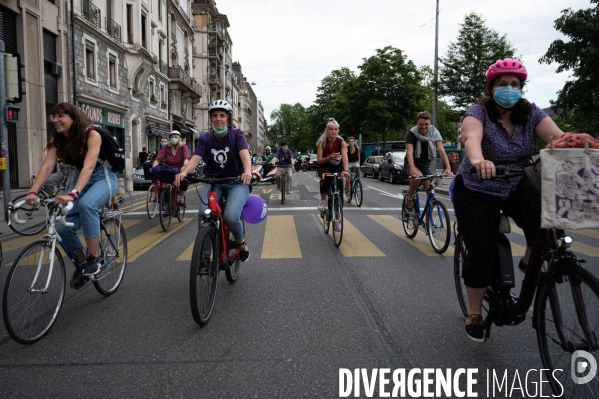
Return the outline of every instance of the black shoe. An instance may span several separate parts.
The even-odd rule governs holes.
[[[168,212],[164,212],[163,215],[163,217],[169,217],[170,213]]]
[[[484,331],[484,323],[483,319],[481,315],[474,314],[467,317],[466,320],[466,332],[469,338],[475,342],[481,343],[485,342]]]
[[[79,272],[75,271],[70,282],[70,286],[74,289],[76,290],[81,288],[85,284],[85,280],[81,278],[81,276]]]
[[[178,207],[181,208],[186,208],[185,202],[183,201],[179,201],[178,203]]]
[[[83,276],[90,276],[98,274],[100,271],[101,264],[98,258],[99,257],[94,257],[90,255],[87,260],[86,264],[83,270]]]
[[[409,198],[406,201],[406,211],[409,212],[413,212],[414,210],[414,203],[413,199]]]
[[[524,274],[526,271],[526,265],[523,264],[522,260],[522,258],[519,262],[518,266],[519,270],[523,272]]]
[[[243,243],[239,243],[237,244],[237,248],[239,252],[239,258],[242,262],[246,262],[249,259],[250,255],[249,249],[245,241]]]

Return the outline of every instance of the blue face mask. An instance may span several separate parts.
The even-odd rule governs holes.
[[[509,86],[507,87],[500,87],[496,88],[493,96],[496,103],[500,106],[504,108],[509,108],[516,104],[522,96],[521,90]]]
[[[160,143],[161,147],[163,147],[168,143],[164,142],[162,142]]]

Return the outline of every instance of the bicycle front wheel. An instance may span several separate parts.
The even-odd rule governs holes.
[[[199,325],[204,326],[210,319],[214,306],[217,289],[217,282],[219,270],[219,259],[218,230],[212,226],[202,226],[199,231],[195,241],[192,257],[190,272],[190,302],[192,314],[194,319]]]
[[[101,234],[99,246],[99,255],[103,266],[100,273],[95,276],[94,285],[97,291],[101,294],[107,296],[115,292],[121,284],[125,271],[127,259],[127,242],[124,228],[118,219],[111,219],[103,220],[105,230],[101,228]]]
[[[354,195],[356,204],[356,206],[361,207],[363,199],[363,190],[362,185],[360,180],[357,180],[355,183]]]
[[[46,214],[46,208],[39,203],[35,205],[26,204],[25,200],[26,194],[18,197],[11,201],[13,205],[13,210],[7,210],[7,219],[10,218],[10,222],[9,227],[15,232],[21,235],[28,236],[34,235],[39,233],[46,228],[47,215]]]
[[[321,216],[323,220],[323,222],[324,230],[325,234],[328,234],[330,227],[331,221],[331,217],[332,199],[328,196],[327,203],[327,208],[323,211],[321,212]]]
[[[280,179],[280,183],[281,199],[281,203],[283,204],[285,203],[286,185],[286,176],[282,176]]]
[[[229,283],[233,283],[237,280],[241,263],[240,259],[238,254],[230,263],[225,270],[225,275]],[[229,238],[228,252],[227,256],[230,257],[236,250],[236,242],[232,233],[229,231]]]
[[[156,184],[152,183],[148,190],[147,195],[147,200],[146,204],[148,217],[152,219],[155,217],[160,205],[159,203],[160,199],[158,198],[158,194]]]
[[[163,189],[160,198],[160,205],[159,216],[161,225],[164,231],[168,231],[169,230],[172,218],[171,199],[171,193],[169,189]]]
[[[334,242],[336,247],[339,247],[341,243],[343,235],[343,205],[341,201],[340,195],[335,195],[333,202],[333,236]]]
[[[414,238],[418,231],[418,217],[416,212],[408,212],[406,208],[407,207],[406,202],[408,197],[404,197],[402,204],[401,217],[402,225],[405,233],[408,238]]]
[[[117,205],[119,210],[124,213],[128,213],[132,209],[133,205],[132,193],[123,186],[119,186],[116,194],[114,198],[115,202]]]
[[[44,337],[50,330],[57,318],[64,300],[66,284],[66,275],[63,257],[57,249],[52,253],[51,243],[47,241],[37,241],[26,247],[19,255],[10,270],[4,288],[2,309],[5,327],[11,337],[16,341],[22,344],[32,344]],[[51,269],[50,262],[53,258],[53,265]]]
[[[577,378],[591,377],[590,373],[580,374],[584,369],[578,370],[579,364],[570,364],[576,361],[572,356],[575,351],[584,351],[593,358],[596,365],[599,360],[599,354],[597,347],[599,336],[599,280],[591,273],[580,266],[576,260],[558,260],[552,266],[554,283],[549,282],[547,274],[540,285],[535,301],[534,308],[539,349],[547,377],[555,395],[558,396],[564,393],[571,398],[599,398],[599,378],[597,374],[586,383],[574,382],[571,373],[571,368],[576,368],[575,373]],[[562,344],[558,332],[558,323],[566,341]],[[589,359],[579,358],[580,360],[592,363]]]
[[[458,233],[455,242],[454,259],[453,263],[454,267],[454,278],[455,286],[459,304],[464,316],[467,317],[468,305],[468,300],[466,288],[463,281],[462,270],[463,264],[466,257],[466,248],[463,242],[461,234]]]
[[[449,227],[450,220],[449,219],[449,214],[445,205],[441,202],[435,199],[435,200],[431,202],[431,208],[429,212],[429,216],[427,222],[427,233],[429,237],[429,240],[435,252],[441,254],[446,251],[450,243],[451,231]]]

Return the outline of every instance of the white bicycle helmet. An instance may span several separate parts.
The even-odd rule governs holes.
[[[227,101],[221,100],[214,100],[210,105],[208,109],[210,115],[213,110],[220,109],[224,109],[227,113],[232,114],[232,107]]]
[[[169,134],[169,138],[172,135],[178,135],[181,139],[182,137],[182,136],[180,132],[176,130],[171,131]]]
[[[271,147],[269,146],[268,145],[265,149],[265,151],[271,151]]]

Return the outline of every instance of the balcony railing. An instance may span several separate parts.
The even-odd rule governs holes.
[[[191,91],[195,93],[198,97],[201,96],[201,89],[199,84],[193,79],[180,67],[169,67],[169,73],[168,75],[171,81],[178,81],[184,84]]]
[[[210,83],[214,83],[221,84],[220,79],[220,77],[218,75],[214,74],[215,75],[210,75],[209,80]]]
[[[209,48],[209,57],[214,57],[218,58],[219,61],[221,61],[222,57],[221,53],[215,48]]]
[[[215,32],[219,34],[219,36],[222,36],[223,33],[222,28],[220,24],[212,23],[208,25],[208,31],[211,32]]]
[[[190,19],[187,13],[181,6],[180,4],[179,7],[180,12],[184,17],[188,23],[190,23]]]
[[[101,13],[100,9],[93,4],[90,0],[82,0],[81,6],[84,17],[98,28],[101,29]]]
[[[108,34],[120,43],[121,41],[121,26],[115,22],[115,21],[108,17],[106,17],[105,20],[106,32],[107,30]]]

